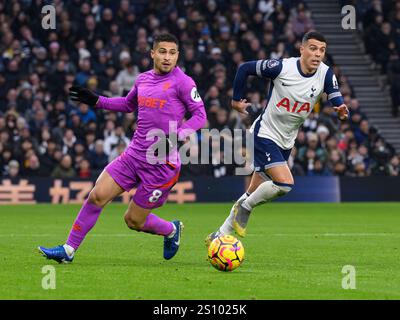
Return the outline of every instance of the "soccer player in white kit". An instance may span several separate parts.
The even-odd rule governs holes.
[[[234,231],[241,237],[245,237],[247,223],[252,209],[261,204],[285,195],[294,187],[294,180],[287,163],[291,151],[293,147],[300,127],[312,111],[321,94],[326,93],[328,99],[332,104],[340,119],[344,120],[348,118],[349,113],[339,89],[337,80],[331,68],[322,62],[325,56],[327,44],[323,35],[315,31],[310,31],[304,35],[300,49],[301,57],[278,60],[271,59],[246,62],[240,66],[235,77],[233,85],[234,89],[232,107],[239,112],[247,115],[246,108],[251,105],[242,97],[248,75],[254,75],[271,79],[267,105],[261,114],[254,122],[250,130],[254,136],[254,170],[251,181],[246,193],[241,196],[233,206],[229,215],[218,231],[206,236],[206,246],[217,236],[224,234],[230,234]]]

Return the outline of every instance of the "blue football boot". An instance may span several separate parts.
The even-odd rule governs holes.
[[[175,256],[179,248],[180,242],[181,234],[183,230],[184,226],[182,222],[175,220],[171,222],[176,226],[176,231],[173,237],[169,238],[168,236],[164,236],[164,259],[168,260]]]
[[[52,259],[58,262],[59,263],[70,263],[72,262],[74,258],[74,254],[71,255],[73,256],[69,256],[66,252],[63,246],[64,245],[60,245],[52,248],[45,248],[41,246],[38,247],[39,252],[45,257],[48,259]]]

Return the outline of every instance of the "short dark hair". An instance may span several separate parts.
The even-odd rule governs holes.
[[[322,33],[315,31],[309,31],[304,35],[302,39],[302,43],[304,43],[311,39],[313,39],[317,40],[321,42],[327,43],[326,39]]]
[[[153,49],[161,42],[172,42],[179,46],[179,42],[177,38],[172,34],[168,33],[163,33],[165,34],[160,34],[155,36],[153,42]]]

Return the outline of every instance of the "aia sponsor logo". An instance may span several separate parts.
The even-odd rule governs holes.
[[[299,113],[303,111],[307,112],[308,114],[310,111],[310,103],[306,102],[302,103],[297,101],[292,105],[289,99],[288,98],[284,98],[276,105],[279,109],[281,107],[286,109],[288,112],[295,113]]]

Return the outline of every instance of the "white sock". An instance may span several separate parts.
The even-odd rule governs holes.
[[[286,185],[280,184],[276,184],[272,181],[266,181],[261,184],[258,187],[242,204],[242,207],[250,211],[255,207],[260,204],[271,201],[275,199],[288,193],[291,189],[291,185],[287,184]]]
[[[176,228],[175,224],[172,223],[174,229],[173,230],[169,236],[168,234],[168,238],[172,238],[176,233],[177,228]]]
[[[225,221],[219,229],[219,232],[222,234],[231,234],[233,231],[233,222],[234,214],[232,208],[231,211],[229,215],[226,219]],[[246,191],[237,201],[237,202],[247,198],[249,195]]]
[[[75,249],[71,246],[67,244],[64,244],[63,246],[68,256],[72,257],[74,255],[75,251]]]

